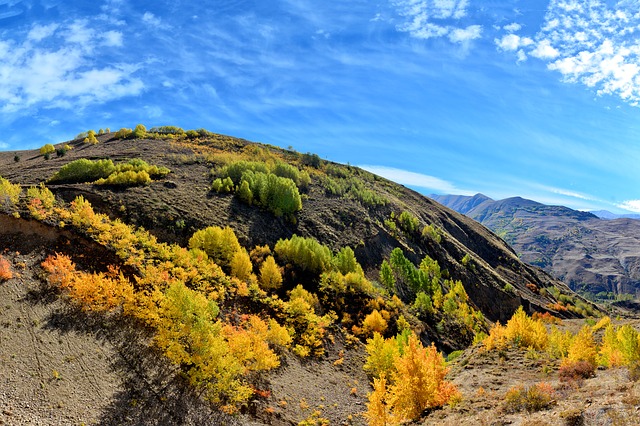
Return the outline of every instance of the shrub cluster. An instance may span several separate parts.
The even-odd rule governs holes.
[[[49,180],[50,183],[94,183],[100,185],[108,185],[125,186],[142,185],[150,183],[152,179],[156,179],[165,176],[171,171],[167,168],[150,165],[143,160],[139,159],[134,159],[116,165],[109,159],[97,160],[79,159],[66,164],[59,169]]]
[[[528,387],[522,386],[517,386],[508,390],[505,396],[504,406],[505,412],[515,412],[526,411],[530,413],[542,410],[551,406],[554,402],[555,391],[548,383],[538,383]]]
[[[248,204],[253,204],[261,206],[272,212],[277,216],[286,216],[292,219],[294,213],[302,209],[302,200],[298,189],[306,189],[311,181],[307,171],[301,171],[286,163],[278,162],[271,166],[264,162],[241,160],[228,164],[213,172],[218,177],[213,181],[212,189],[217,192],[235,192],[239,199]]]

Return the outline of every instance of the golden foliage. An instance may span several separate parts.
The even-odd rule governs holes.
[[[371,313],[366,316],[363,322],[363,331],[365,335],[371,335],[374,333],[378,333],[382,334],[386,331],[387,327],[387,322],[376,308]]]
[[[211,258],[222,267],[229,266],[235,253],[241,249],[239,242],[232,228],[228,227],[222,228],[216,226],[212,226],[195,232],[189,241],[189,247],[203,250]]]
[[[387,387],[387,380],[383,375],[380,378],[375,378],[373,384],[374,390],[368,396],[367,410],[364,415],[368,422],[369,426],[390,426],[400,424],[391,413],[391,411],[387,401],[389,395]]]
[[[277,265],[273,256],[268,256],[263,262],[260,268],[260,283],[262,288],[266,290],[277,290],[281,286],[282,282],[282,274],[279,266]]]
[[[548,344],[548,334],[544,323],[540,320],[535,320],[528,316],[521,305],[504,327],[497,322],[492,328],[489,335],[483,342],[487,350],[503,348],[510,344],[523,348],[532,348],[536,350],[543,350],[547,348]]]
[[[48,279],[49,283],[62,289],[68,288],[70,286],[75,270],[75,264],[71,261],[70,257],[56,253],[55,256],[49,256],[43,261],[41,265],[48,274]]]
[[[14,207],[19,201],[20,195],[22,191],[21,186],[17,184],[12,184],[6,179],[0,177],[0,205],[7,210]]]
[[[368,356],[363,369],[375,378],[385,377],[390,377],[395,370],[395,361],[399,354],[399,347],[395,337],[385,339],[380,333],[374,332],[373,337],[367,340],[367,344],[366,348]]]
[[[410,334],[406,343],[400,352],[396,339],[389,339],[385,342],[377,332],[368,342],[367,349],[370,354],[366,365],[366,369],[379,377],[374,379],[374,391],[369,396],[368,410],[366,415],[371,425],[395,424],[418,418],[425,409],[441,406],[460,396],[456,387],[444,379],[448,371],[444,358],[436,349],[434,345],[425,348],[415,334]],[[386,386],[387,374],[389,374],[391,385]],[[390,365],[391,358],[394,362]]]
[[[559,359],[567,356],[573,337],[570,331],[561,332],[555,325],[553,325],[549,334],[547,353],[553,358]]]
[[[52,192],[41,183],[37,188],[33,186],[27,189],[28,208],[32,217],[38,220],[43,220],[50,216],[53,210],[55,198]]]
[[[231,275],[237,278],[242,281],[247,281],[251,278],[252,274],[253,268],[248,252],[243,248],[242,248],[233,254],[230,264]]]
[[[444,380],[446,374],[448,370],[444,359],[433,344],[428,348],[424,348],[416,336],[412,334],[403,353],[396,361],[396,370],[392,375],[393,384],[390,390],[390,402],[393,414],[403,419],[416,419],[426,408],[438,407],[447,403],[450,399],[458,394],[457,388],[452,384]]]
[[[563,364],[567,362],[585,361],[595,366],[596,365],[597,349],[591,326],[585,325],[574,337],[568,349],[567,357],[563,360]]]

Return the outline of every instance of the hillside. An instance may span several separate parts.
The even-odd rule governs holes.
[[[455,209],[493,230],[512,246],[523,261],[540,267],[555,277],[567,283],[572,289],[606,297],[606,293],[635,295],[640,287],[640,221],[627,218],[604,220],[599,218],[592,213],[576,211],[562,206],[550,206],[517,197],[496,201],[488,199],[470,208],[462,208],[475,197],[459,196],[434,196],[435,200]]]
[[[312,154],[303,154],[202,131],[178,132],[173,128],[154,132],[88,134],[47,151],[0,152],[0,188],[2,192],[0,286],[3,298],[0,356],[4,384],[0,402],[7,406],[0,419],[9,424],[63,424],[76,423],[123,424],[297,424],[306,418],[312,424],[364,424],[362,413],[378,367],[362,368],[371,361],[373,335],[392,364],[384,363],[393,391],[400,392],[403,356],[436,357],[434,377],[446,373],[441,355],[463,350],[488,334],[491,321],[507,322],[521,305],[528,312],[573,319],[602,312],[541,270],[523,263],[504,241],[479,224],[406,188],[356,168],[324,161]],[[431,405],[438,408],[456,395],[445,381],[441,395]],[[410,419],[421,417],[424,407],[403,416]]]

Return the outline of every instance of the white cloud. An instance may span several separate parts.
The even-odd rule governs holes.
[[[546,40],[542,40],[536,44],[534,49],[530,53],[530,55],[540,59],[554,59],[560,55],[560,53],[557,49],[553,47],[549,41],[545,39]]]
[[[38,25],[34,25],[27,35],[27,39],[38,42],[53,35],[58,28],[58,24],[51,24],[49,25],[43,25],[45,26]]]
[[[142,21],[146,24],[154,27],[158,27],[161,26],[161,19],[155,16],[153,13],[149,12],[145,12],[142,17]]]
[[[526,47],[531,45],[534,43],[532,39],[527,37],[522,37],[515,34],[508,34],[499,39],[495,39],[494,41],[498,47],[500,49],[504,51],[516,51],[522,47]]]
[[[640,12],[637,1],[619,1],[614,5],[604,0],[591,0],[587,2],[579,0],[551,0],[546,12],[544,23],[529,45],[522,44],[522,37],[514,33],[521,30],[512,24],[502,27],[508,33],[494,41],[501,51],[517,51],[518,62],[525,54],[547,62],[547,67],[560,73],[566,82],[583,84],[591,88],[599,95],[607,94],[617,96],[633,105],[640,104]]]
[[[509,32],[513,32],[518,31],[523,27],[519,24],[514,22],[515,23],[513,23],[503,26],[503,29]]]
[[[8,148],[9,148],[9,144],[5,142],[0,141],[0,150],[4,150]]]
[[[618,207],[625,210],[637,213],[640,213],[640,200],[628,200],[621,203],[615,205]]]
[[[398,14],[404,18],[404,22],[396,26],[398,31],[405,32],[414,38],[425,39],[447,37],[454,43],[463,43],[480,37],[482,30],[482,25],[461,26],[458,21],[468,15],[469,0],[389,0],[396,8]]]
[[[106,46],[115,47],[121,47],[123,44],[123,33],[116,31],[108,31],[102,35],[104,42],[102,43]]]
[[[28,34],[23,34],[24,41],[8,40],[0,40],[0,111],[8,113],[35,107],[56,108],[78,108],[94,102],[102,102],[140,93],[143,88],[143,83],[132,75],[137,71],[137,67],[123,64],[98,65],[96,57],[99,47],[105,44],[115,46],[122,42],[121,34],[113,31],[102,34],[87,21],[82,20],[55,27],[32,27]],[[50,38],[55,38],[55,43],[48,42]]]
[[[473,195],[473,192],[461,190],[457,188],[450,182],[431,176],[390,167],[371,165],[360,165],[361,168],[370,172],[386,178],[393,181],[401,184],[424,188],[443,193],[450,194]]]
[[[482,28],[480,25],[473,25],[466,28],[462,29],[457,28],[452,30],[449,34],[449,38],[451,42],[458,43],[462,43],[471,40],[481,38]]]

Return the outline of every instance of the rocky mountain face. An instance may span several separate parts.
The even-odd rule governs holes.
[[[496,201],[480,194],[473,196],[432,195],[433,199],[466,215],[491,229],[513,247],[523,261],[542,268],[555,277],[567,283],[572,289],[595,294],[605,292],[635,294],[640,290],[640,221],[628,218],[602,219],[592,213],[573,210],[562,206],[550,206],[517,197]]]

